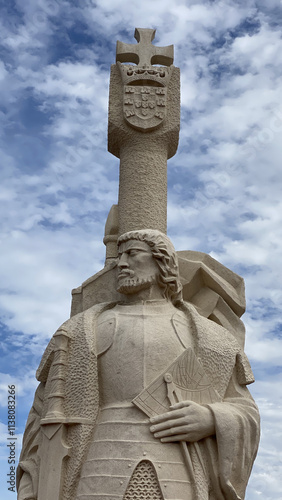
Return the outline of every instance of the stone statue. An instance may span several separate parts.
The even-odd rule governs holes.
[[[242,279],[200,252],[177,252],[164,232],[166,228],[163,193],[157,186],[158,203],[148,210],[148,206],[142,207],[140,193],[136,193],[136,204],[131,211],[132,194],[126,183],[126,177],[122,176],[123,182],[120,188],[119,205],[112,208],[106,225],[105,238],[107,253],[105,268],[73,292],[72,316],[56,332],[46,349],[37,372],[39,384],[26,426],[18,471],[18,500],[243,500],[247,483],[257,451],[259,436],[259,417],[257,408],[246,386],[255,380],[243,348],[243,326],[238,318],[244,310]],[[119,63],[125,62],[129,56],[136,60],[137,69],[125,66],[118,70],[128,78],[135,72],[142,84],[131,85],[138,98],[125,96],[124,106],[136,106],[120,125],[124,129],[119,136],[135,133],[141,145],[143,134],[154,134],[145,139],[147,161],[158,141],[168,137],[169,124],[159,126],[165,115],[160,118],[158,110],[148,116],[142,105],[143,94],[162,107],[166,107],[166,101],[153,100],[173,92],[154,83],[153,89],[165,89],[163,94],[155,94],[150,87],[150,78],[165,78],[168,69],[150,69],[148,58],[160,64],[172,64],[171,48],[144,50],[118,43]],[[124,136],[120,146],[113,134],[117,128],[118,114],[110,98],[110,148],[121,156],[121,168],[130,176],[130,142],[126,149]],[[138,30],[135,35],[140,44],[153,39],[153,30]],[[110,96],[115,92],[120,74],[115,66],[112,70],[114,81]],[[136,176],[138,187],[150,199],[143,177]],[[144,121],[138,114],[140,101],[144,111]],[[168,115],[173,116],[172,103],[168,102]],[[139,159],[139,168],[144,169],[143,159]],[[166,158],[173,150],[167,146]],[[172,79],[174,69],[169,67]]]
[[[169,239],[159,231],[144,230],[125,233],[118,239],[118,290],[124,297],[123,302],[99,304],[75,316],[62,325],[49,344],[41,362],[37,375],[41,382],[28,420],[20,466],[19,500],[37,499],[36,485],[38,481],[37,456],[42,440],[40,436],[40,420],[51,421],[59,415],[60,408],[52,398],[64,399],[64,427],[68,427],[68,438],[64,446],[73,446],[64,472],[63,499],[85,500],[90,498],[133,499],[242,499],[256,453],[258,441],[258,411],[245,385],[254,380],[247,358],[233,335],[219,325],[199,315],[194,307],[182,300],[177,261],[177,256]],[[192,353],[185,368],[188,379],[182,390],[191,396],[170,405],[165,403],[166,388],[163,382],[164,395],[160,390],[150,393],[154,405],[166,410],[149,420],[145,413],[132,402],[143,391],[167,373],[168,367],[187,352]],[[67,339],[68,363],[54,366],[56,353],[64,348]],[[55,375],[65,382],[62,394],[53,392],[58,381]],[[185,442],[190,467],[178,442]],[[54,477],[49,482],[50,492],[53,486]],[[56,445],[64,443],[63,435]],[[181,387],[176,376],[175,385]],[[56,366],[62,369],[59,375]]]

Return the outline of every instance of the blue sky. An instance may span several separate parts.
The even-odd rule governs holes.
[[[277,0],[198,1],[168,0],[142,1],[86,0],[82,2],[47,0],[10,1],[1,3],[0,116],[1,125],[0,144],[1,179],[0,190],[1,216],[0,371],[0,446],[1,500],[13,500],[17,496],[7,490],[7,384],[15,384],[17,389],[17,419],[19,444],[36,385],[35,371],[47,341],[56,329],[69,315],[71,290],[103,267],[105,250],[102,242],[106,217],[118,194],[118,160],[107,152],[107,114],[110,65],[115,62],[115,47],[117,39],[134,44],[134,27],[157,28],[155,43],[160,46],[175,44],[175,65],[181,68],[181,128],[178,152],[168,163],[168,233],[178,250],[192,249],[206,252],[244,277],[246,284],[247,310],[244,316],[247,332],[245,346],[257,380],[251,389],[262,414],[262,436],[260,449],[247,492],[246,500],[282,500],[281,406],[282,367],[281,286],[282,205],[281,194],[282,105],[281,101],[282,45],[281,32],[282,2]]]

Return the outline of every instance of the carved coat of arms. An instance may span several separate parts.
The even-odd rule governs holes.
[[[167,89],[163,87],[144,86],[134,85],[131,86],[127,85],[124,88],[124,95],[123,108],[125,120],[133,127],[142,131],[149,131],[158,127],[163,121],[166,115],[166,95]]]

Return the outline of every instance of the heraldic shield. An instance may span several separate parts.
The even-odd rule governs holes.
[[[125,121],[134,128],[143,131],[151,131],[161,125],[166,115],[166,95],[167,89],[163,87],[143,86],[136,85],[132,86],[126,85],[124,88],[124,99],[123,106]]]

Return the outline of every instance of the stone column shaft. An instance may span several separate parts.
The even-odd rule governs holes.
[[[119,195],[118,205],[119,207],[119,234],[132,230],[147,229],[158,229],[166,234],[167,226],[167,147],[159,137],[157,141],[149,135],[142,134],[142,140],[133,141],[125,143],[120,151],[120,172]]]

